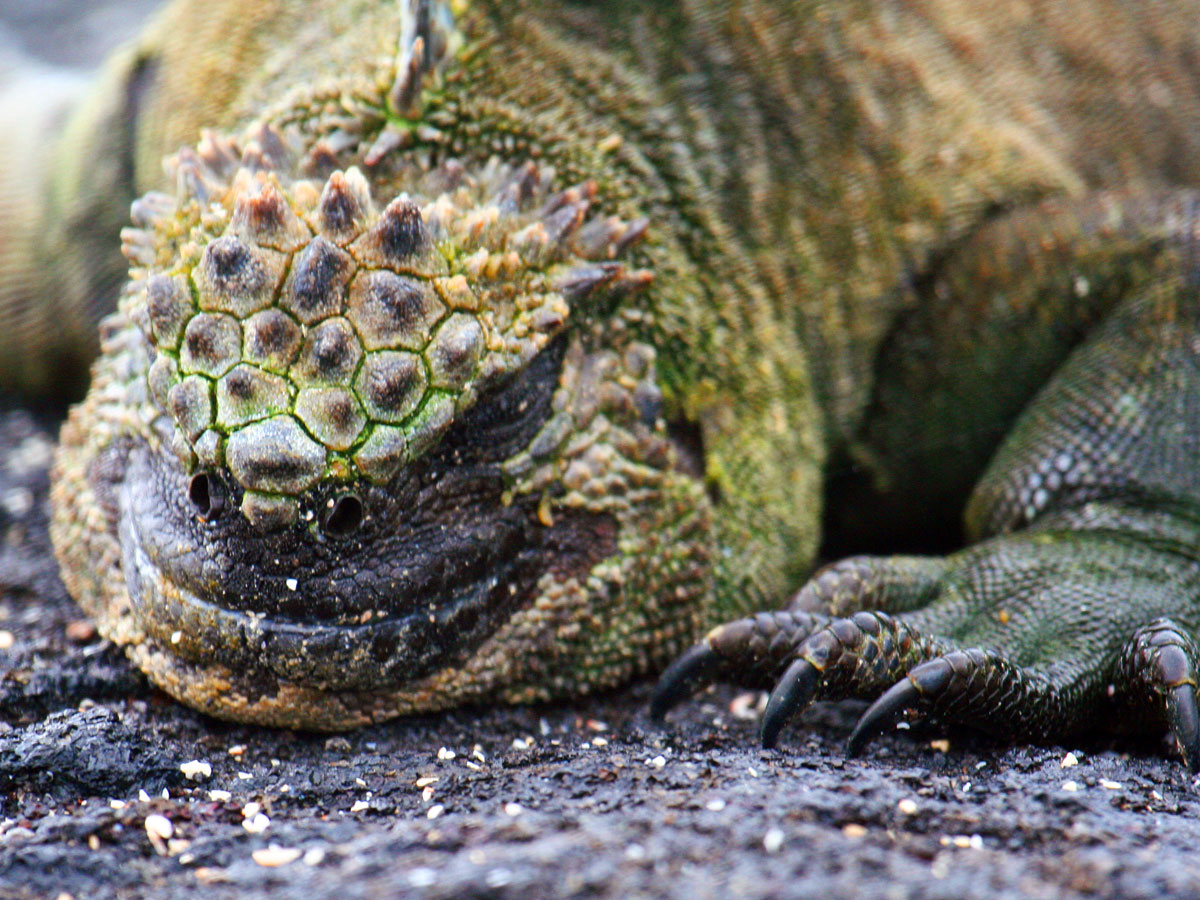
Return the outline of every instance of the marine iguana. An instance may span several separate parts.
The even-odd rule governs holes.
[[[1195,3],[1037,2],[581,2],[458,0],[177,0],[75,109],[60,140],[3,179],[9,201],[0,338],[9,388],[66,396],[106,302],[90,390],[64,424],[55,474],[53,533],[66,585],[108,637],[170,694],[217,717],[331,730],[464,703],[533,701],[604,688],[659,669],[699,638],[666,672],[652,706],[659,715],[706,680],[772,687],[762,739],[772,745],[786,720],[815,699],[873,699],[849,743],[852,751],[909,706],[1018,739],[1051,739],[1092,728],[1170,728],[1192,770],[1200,764],[1195,678],[1200,624],[1199,329],[1200,40]],[[845,549],[942,550],[965,504],[961,547],[940,555],[856,555],[812,573],[817,557]],[[132,200],[122,241],[129,277],[109,248]]]

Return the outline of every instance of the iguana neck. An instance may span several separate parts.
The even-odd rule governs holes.
[[[806,570],[815,551],[815,534],[797,527],[801,514],[820,507],[819,481],[825,453],[823,421],[795,320],[795,279],[779,267],[796,261],[785,254],[767,265],[751,247],[747,221],[730,219],[731,211],[755,199],[726,196],[742,189],[750,176],[737,175],[729,185],[713,184],[713,173],[729,169],[706,140],[716,98],[680,93],[692,63],[684,57],[684,33],[717,55],[724,36],[673,5],[605,4],[544,10],[541,4],[474,3],[460,21],[477,52],[466,54],[458,100],[473,123],[504,122],[498,130],[531,137],[541,155],[572,176],[597,179],[599,201],[624,218],[646,216],[652,223],[638,263],[655,271],[655,283],[643,306],[648,341],[658,348],[658,369],[669,422],[699,436],[707,482],[724,509],[716,528],[719,542],[737,546],[758,545],[786,580]],[[718,602],[739,605],[758,592],[785,588],[763,585],[754,574],[730,571],[717,573]],[[482,154],[502,149],[508,138],[498,138],[491,147],[478,138],[471,146]],[[771,228],[759,221],[753,227],[759,237]]]

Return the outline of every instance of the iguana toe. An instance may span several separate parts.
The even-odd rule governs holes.
[[[661,721],[669,710],[692,695],[698,687],[720,680],[726,665],[720,654],[705,640],[695,645],[677,658],[662,674],[651,701],[650,712],[652,720]]]
[[[918,704],[921,699],[921,690],[910,676],[906,676],[876,700],[860,718],[846,743],[846,755],[850,757],[859,756],[869,738],[883,731],[906,709]]]
[[[1164,719],[1178,744],[1185,763],[1191,772],[1200,771],[1200,710],[1197,705],[1195,685],[1200,649],[1187,630],[1170,618],[1162,617],[1138,629],[1123,649],[1112,687],[1113,692],[1127,695],[1138,718]]]
[[[770,695],[760,729],[760,741],[764,749],[774,748],[781,730],[791,717],[811,704],[815,698],[821,683],[821,672],[807,659],[801,658],[794,661],[787,669]]]
[[[651,701],[651,718],[661,720],[669,710],[704,687],[723,681],[761,689],[770,687],[807,637],[830,622],[830,617],[823,614],[790,610],[774,612],[764,612],[717,626],[707,636],[676,659],[661,675]]]

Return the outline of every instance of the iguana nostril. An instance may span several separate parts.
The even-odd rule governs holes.
[[[346,538],[355,533],[363,521],[364,515],[364,509],[361,500],[353,494],[346,494],[336,499],[333,504],[323,522],[323,531],[326,536],[337,538]]]
[[[191,478],[188,488],[188,498],[199,515],[206,521],[212,521],[219,517],[228,505],[223,485],[206,473],[198,473]]]

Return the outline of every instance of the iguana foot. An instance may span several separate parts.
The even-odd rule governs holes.
[[[888,727],[906,708],[925,707],[944,717],[981,721],[990,719],[1009,733],[1019,733],[1022,726],[1035,735],[1044,731],[1044,712],[1071,698],[1057,696],[1054,680],[1041,673],[1020,668],[1001,656],[980,650],[955,650],[917,665],[883,694],[861,716],[847,742],[847,755],[858,756],[868,739]],[[1200,712],[1196,700],[1197,643],[1170,618],[1160,618],[1137,630],[1121,651],[1116,676],[1107,689],[1111,697],[1122,696],[1141,707],[1132,710],[1143,718],[1164,720],[1178,743],[1184,761],[1191,772],[1200,771]],[[780,727],[765,717],[763,727],[765,743],[768,727]],[[775,693],[784,687],[785,676]]]
[[[1175,219],[1192,224],[1176,230],[1178,277],[1166,277],[1120,306],[1090,340],[1079,348],[1023,414],[973,493],[964,516],[972,546],[945,557],[862,557],[846,560],[820,573],[794,599],[787,612],[719,627],[664,675],[653,706],[660,714],[699,682],[721,678],[752,685],[775,683],[762,723],[763,744],[773,746],[786,720],[816,701],[851,697],[873,701],[848,741],[851,754],[904,710],[917,706],[942,718],[1020,740],[1059,739],[1082,731],[1172,731],[1189,769],[1200,769],[1200,723],[1195,686],[1200,664],[1200,486],[1195,461],[1200,444],[1194,432],[1200,406],[1200,320],[1196,206],[1189,201]],[[776,641],[770,629],[783,630],[788,639]]]
[[[720,626],[709,633],[707,637],[677,658],[664,673],[652,701],[651,716],[660,720],[669,709],[686,699],[699,687],[720,681],[733,681],[760,689],[767,688],[808,636],[831,621],[829,616],[800,612],[783,611],[761,613]]]
[[[825,570],[798,595],[787,611],[754,615],[718,627],[665,671],[652,702],[652,714],[659,717],[702,685],[723,680],[754,688],[774,684],[760,728],[763,747],[774,747],[786,722],[817,700],[873,699],[846,743],[852,756],[907,709],[921,709],[947,721],[970,725],[999,735],[1038,740],[1119,724],[1124,730],[1166,725],[1172,732],[1191,771],[1200,770],[1200,720],[1195,689],[1200,650],[1188,629],[1170,618],[1149,616],[1146,625],[1132,625],[1130,607],[1162,610],[1191,577],[1183,560],[1095,533],[1056,532],[998,538],[944,559],[856,558]],[[841,609],[886,599],[893,611],[861,610],[843,618],[797,608],[822,600]],[[827,590],[832,583],[844,589],[849,581],[858,584],[858,596]],[[916,597],[931,601],[923,609],[911,610]],[[1121,606],[1132,595],[1138,602]]]

